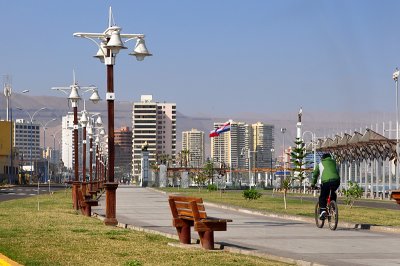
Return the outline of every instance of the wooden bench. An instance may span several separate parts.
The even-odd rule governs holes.
[[[78,206],[81,211],[82,214],[89,217],[91,216],[91,207],[94,206],[98,206],[98,200],[90,199],[85,199],[83,196],[82,190],[80,189],[78,189]]]
[[[391,192],[390,198],[395,200],[397,203],[398,204],[400,204],[400,190],[395,190]]]
[[[184,244],[190,244],[191,240],[190,231],[191,226],[194,226],[194,230],[198,232],[201,244],[204,249],[214,249],[214,231],[227,231],[227,222],[232,222],[232,219],[224,219],[212,217],[208,217],[203,202],[201,198],[183,196],[171,195],[169,198],[169,203],[173,218],[173,225],[177,230],[180,242]]]

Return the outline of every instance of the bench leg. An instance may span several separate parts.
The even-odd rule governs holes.
[[[87,205],[84,209],[84,215],[88,217],[91,217],[91,205]]]
[[[191,244],[191,237],[190,226],[188,225],[186,225],[182,227],[176,227],[178,234],[180,242],[180,243],[185,244]]]
[[[201,232],[198,232],[200,237],[201,244],[204,249],[210,250],[214,249],[214,231],[205,231]]]

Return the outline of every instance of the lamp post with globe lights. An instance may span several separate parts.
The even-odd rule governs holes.
[[[90,164],[89,173],[89,192],[92,196],[96,194],[97,186],[95,190],[94,188],[93,167],[93,139],[94,131],[97,129],[101,128],[102,132],[105,134],[104,130],[102,127],[103,123],[99,112],[94,114],[90,114],[91,118],[90,116],[88,126],[89,146],[89,166]],[[95,122],[94,117],[97,116],[97,118]]]
[[[20,107],[17,107],[17,109],[24,112],[29,116],[30,120],[30,169],[31,167],[30,183],[32,183],[33,169],[32,147],[33,141],[32,137],[33,133],[32,129],[33,127],[33,122],[35,115],[39,113],[40,111],[48,109],[46,108],[48,107],[43,107],[34,112],[32,115],[27,111]],[[37,180],[38,192],[37,190],[38,195],[38,197],[40,192],[39,177]],[[39,197],[38,200],[38,211],[40,210],[39,201]],[[36,144],[36,139],[35,142]]]
[[[151,56],[146,47],[143,34],[122,34],[121,32],[122,28],[115,25],[111,7],[109,8],[109,27],[102,33],[81,33],[83,32],[74,33],[73,36],[88,39],[95,43],[99,49],[97,53],[94,57],[100,59],[100,61],[106,65],[107,73],[107,91],[106,95],[108,115],[108,179],[105,185],[106,193],[106,217],[104,221],[105,225],[114,225],[118,224],[116,217],[116,190],[119,184],[114,181],[115,150],[114,143],[114,103],[115,99],[114,86],[114,68],[116,56],[121,49],[126,49],[122,40],[126,38],[125,42],[132,40],[136,40],[136,45],[131,55],[135,56],[138,61],[142,61],[147,56]]]

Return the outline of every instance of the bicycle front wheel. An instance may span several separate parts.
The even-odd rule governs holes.
[[[332,230],[336,230],[338,222],[338,207],[336,202],[335,201],[331,201],[328,207],[328,218],[329,228]]]
[[[320,208],[319,203],[318,201],[315,207],[315,219],[316,225],[318,228],[322,228],[324,225],[325,220],[322,220],[319,218],[320,214]]]

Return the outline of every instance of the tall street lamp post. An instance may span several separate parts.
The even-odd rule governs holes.
[[[47,157],[46,156],[46,133],[47,125],[51,122],[56,120],[58,119],[54,118],[44,123],[44,124],[40,122],[41,125],[43,129],[43,141],[44,139],[43,148],[43,158]],[[45,183],[48,179],[49,173],[48,175],[49,169],[48,164],[47,162],[46,167],[47,169],[45,171],[44,181]]]
[[[12,90],[11,83],[9,82],[4,82],[4,95],[6,98],[7,105],[6,109],[7,115],[6,113],[7,121],[10,121],[10,162],[9,179],[9,183],[10,185],[13,181],[14,177],[13,154],[13,128],[12,119],[13,121],[12,114],[12,109],[11,102]],[[29,92],[29,90],[24,90],[20,93],[25,93]]]
[[[244,150],[247,150],[248,164],[248,173],[249,177],[250,187],[251,188],[256,185],[255,179],[255,175],[253,176],[252,177],[251,168],[251,153],[255,153],[258,151],[251,151],[249,148],[245,147],[246,148],[242,148],[241,155],[242,156],[244,156]]]
[[[399,69],[397,67],[395,71],[393,74],[393,78],[395,82],[396,96],[396,189],[400,188],[399,187],[399,120],[398,101],[398,80],[400,73]]]
[[[88,119],[86,110],[84,110],[81,112],[81,116],[80,123],[82,127],[82,137],[83,135],[82,144],[83,149],[82,154],[82,192],[84,197],[85,197],[87,193],[87,189],[86,184],[87,186],[86,179],[86,133],[86,127],[88,123]]]
[[[59,130],[57,131],[53,134],[51,134],[51,137],[53,137],[53,150],[51,156],[53,165],[53,169],[54,169],[58,168],[56,166],[57,163],[56,158],[56,138],[57,134],[62,130]],[[54,170],[53,173],[54,175]]]
[[[107,101],[108,117],[108,181],[105,185],[106,193],[106,217],[104,221],[105,225],[114,225],[118,224],[116,217],[116,190],[119,184],[114,182],[115,147],[114,146],[114,103],[115,99],[114,86],[114,67],[116,55],[118,54],[121,49],[126,49],[121,39],[126,39],[125,43],[131,40],[137,40],[136,45],[133,51],[130,55],[134,55],[138,61],[142,61],[147,56],[151,56],[145,45],[143,34],[121,34],[122,28],[115,25],[111,8],[110,6],[109,15],[109,27],[102,33],[83,33],[79,32],[73,34],[74,36],[88,39],[92,41],[97,45],[99,49],[95,57],[105,64],[107,69],[107,90],[106,97]],[[99,44],[96,39],[100,40]]]
[[[89,98],[95,103],[98,102],[99,97],[98,95],[97,88],[93,86],[87,87],[82,87],[78,86],[74,75],[74,83],[68,87],[53,87],[52,90],[57,90],[62,92],[68,95],[68,91],[70,91],[68,98],[71,102],[73,109],[73,113],[74,117],[73,121],[74,153],[74,178],[72,194],[73,202],[73,206],[75,210],[79,210],[78,199],[78,189],[80,188],[79,175],[78,147],[78,114],[77,110],[78,102],[81,98],[78,92],[80,90],[84,90],[84,92],[90,91],[94,94]]]
[[[285,128],[281,128],[281,132],[283,135],[283,155],[282,159],[283,163],[284,175],[284,180],[286,180],[286,163],[285,159],[286,161],[285,156],[285,134],[287,129]]]
[[[273,185],[273,155],[275,150],[273,149],[275,148],[271,148],[271,159],[270,163],[271,175],[271,188]]]
[[[304,142],[304,136],[306,133],[310,133],[311,135],[311,140],[313,155],[313,169],[317,168],[316,167],[316,138],[315,133],[314,133],[310,131],[304,131],[302,135],[302,139]]]
[[[32,129],[33,125],[33,120],[36,114],[43,110],[47,109],[47,107],[43,107],[34,112],[32,116],[28,111],[27,111],[19,107],[17,107],[18,110],[23,111],[29,116],[30,120],[30,159],[31,169],[30,183],[32,183],[33,167],[32,148],[33,139],[32,138],[33,133]],[[38,177],[37,183],[38,187],[38,191],[37,192],[39,197],[40,191],[39,179]],[[38,201],[38,210],[40,210],[39,202],[39,198]],[[35,142],[36,144],[36,141]]]

